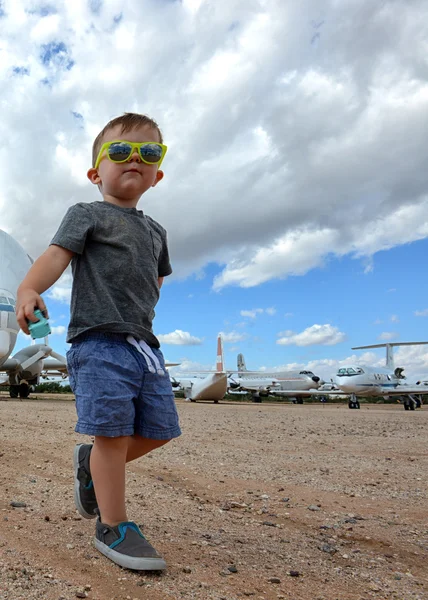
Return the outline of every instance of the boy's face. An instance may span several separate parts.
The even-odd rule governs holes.
[[[154,187],[163,177],[163,172],[159,170],[157,165],[149,165],[143,162],[136,149],[125,163],[114,163],[104,155],[97,169],[91,168],[88,172],[88,177],[93,184],[98,185],[103,196],[106,201],[127,207],[135,207],[141,197],[150,187]],[[139,127],[121,134],[121,125],[108,130],[104,136],[102,143],[117,140],[133,142],[159,142],[159,136],[157,131],[149,126]]]

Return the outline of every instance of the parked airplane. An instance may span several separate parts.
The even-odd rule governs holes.
[[[393,351],[393,346],[421,345],[428,344],[428,342],[396,342],[356,347],[352,350],[386,347],[386,368],[355,365],[344,366],[339,369],[336,376],[336,381],[339,388],[344,392],[351,395],[349,402],[349,408],[360,408],[358,396],[371,397],[382,396],[386,397],[395,396],[403,402],[405,410],[413,410],[422,404],[422,396],[428,394],[428,390],[422,386],[420,381],[410,384],[406,382],[406,378],[403,374],[404,369],[400,367],[395,368],[394,364]]]
[[[227,373],[224,368],[223,342],[220,333],[217,340],[217,349],[216,372],[207,372],[206,377],[191,377],[187,378],[183,377],[179,378],[171,377],[172,384],[174,388],[183,390],[186,399],[195,402],[198,400],[213,400],[215,404],[224,397],[227,391]]]
[[[422,396],[428,395],[428,387],[421,381],[409,384],[403,374],[404,369],[400,367],[394,368],[393,351],[393,346],[419,345],[428,344],[428,342],[396,342],[371,345],[351,348],[354,350],[386,347],[386,367],[375,367],[364,365],[351,364],[340,367],[336,375],[336,383],[339,390],[312,390],[310,395],[317,396],[322,395],[327,397],[345,394],[349,396],[348,406],[352,409],[360,409],[359,397],[387,397],[394,396],[403,403],[405,410],[414,410],[422,405]]]
[[[277,396],[296,397],[295,391],[301,392],[316,389],[320,386],[320,378],[312,372],[307,370],[297,371],[270,372],[258,371],[248,371],[246,367],[245,360],[243,354],[238,354],[237,361],[238,374],[229,376],[228,383],[229,388],[234,391],[244,391],[251,392],[255,402],[261,402],[261,398],[271,395]],[[296,395],[301,399],[304,394],[300,394]],[[305,395],[310,396],[311,392]]]
[[[32,344],[22,349],[10,358],[16,343],[19,327],[16,319],[15,310],[16,292],[18,287],[33,262],[18,242],[5,232],[0,229],[0,385],[9,386],[10,397],[28,398],[32,385],[38,384],[40,378],[48,374],[55,374],[62,375],[66,370],[66,361],[64,357],[56,353],[46,344]]]

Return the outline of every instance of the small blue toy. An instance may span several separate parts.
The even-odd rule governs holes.
[[[36,316],[39,320],[37,322],[33,322],[29,321],[28,324],[28,328],[33,339],[43,338],[50,334],[51,332],[50,326],[47,318],[45,318],[42,312],[38,309],[34,311],[35,318]]]

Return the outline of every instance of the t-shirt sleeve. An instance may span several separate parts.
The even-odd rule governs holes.
[[[89,206],[79,203],[69,208],[52,240],[49,245],[57,245],[78,254],[82,254],[85,246],[86,239],[93,229],[94,225],[94,218]]]
[[[164,277],[170,275],[172,272],[172,268],[170,263],[166,231],[162,238],[162,249],[158,261],[158,277]]]

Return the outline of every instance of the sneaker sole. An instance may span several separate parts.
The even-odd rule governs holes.
[[[136,570],[150,571],[154,570],[158,571],[167,569],[166,561],[162,558],[148,558],[127,556],[112,549],[94,536],[94,545],[102,554],[121,567]]]
[[[74,476],[74,499],[75,505],[80,515],[86,519],[92,519],[96,518],[97,514],[91,514],[86,511],[85,510],[80,501],[80,492],[79,494],[80,487],[80,483],[77,477],[78,470],[79,466],[79,460],[78,456],[80,447],[84,444],[80,444],[75,447],[73,456]]]

